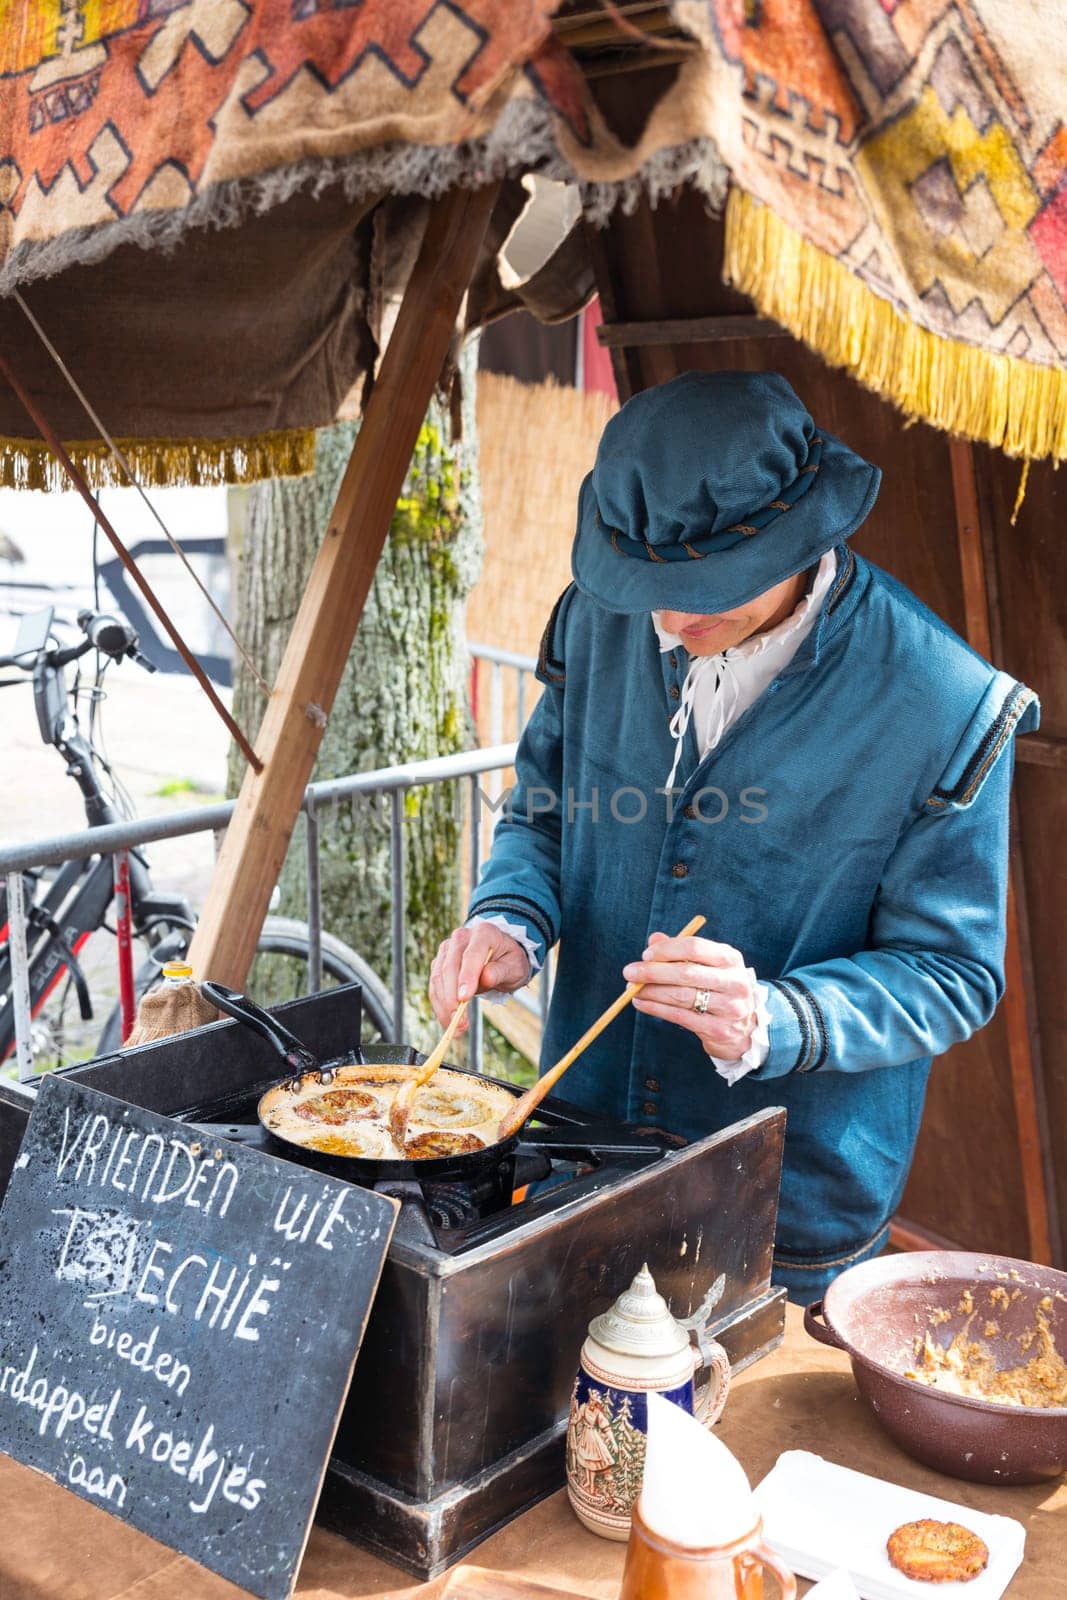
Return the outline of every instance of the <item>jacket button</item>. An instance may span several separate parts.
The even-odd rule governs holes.
[[[642,1108],[645,1115],[655,1115],[658,1108],[654,1102],[649,1101],[644,1103]]]
[[[673,876],[677,879],[684,879],[688,874],[688,866],[683,862],[676,862],[671,869]]]
[[[658,1093],[660,1089],[660,1081],[654,1078],[649,1078],[645,1080],[645,1086],[646,1090],[652,1093]]]
[[[677,701],[680,697],[680,688],[675,684],[671,684],[668,689],[668,692],[671,699]]]
[[[678,665],[678,661],[676,653],[672,651],[668,656],[668,661],[671,668],[676,669]]]
[[[684,809],[683,814],[686,819],[695,820],[698,818],[698,812],[696,806],[692,804],[687,804]]]

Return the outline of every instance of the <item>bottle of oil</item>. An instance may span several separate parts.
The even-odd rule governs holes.
[[[165,963],[162,968],[162,974],[159,987],[166,989],[175,989],[194,982],[192,968],[182,959],[174,959]]]
[[[133,1048],[189,1029],[216,1019],[217,1013],[202,999],[190,965],[183,959],[174,959],[163,964],[159,980],[152,984],[141,997],[134,1026],[123,1048]]]

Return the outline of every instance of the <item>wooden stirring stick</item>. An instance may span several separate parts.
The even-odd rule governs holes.
[[[402,1085],[394,1099],[390,1114],[390,1131],[395,1143],[403,1150],[406,1128],[415,1094],[430,1080],[441,1064],[448,1046],[452,1040],[459,1024],[466,1012],[470,1000],[462,1000],[458,1005],[440,1041],[413,1079]],[[493,959],[496,952],[490,947],[485,957],[482,968],[483,973]]]
[[[395,1142],[402,1151],[406,1134],[406,1127],[416,1092],[430,1080],[441,1064],[445,1054],[467,1009],[468,1001],[464,1000],[459,1003],[438,1044],[419,1069],[417,1075],[402,1085],[394,1099],[390,1112],[390,1132]]]
[[[630,983],[625,990],[601,1015],[569,1051],[524,1094],[516,1100],[501,1122],[497,1137],[501,1140],[509,1138],[520,1129],[547,1094],[569,1067],[645,986],[641,983]],[[703,926],[706,920],[703,915],[696,915],[680,932],[678,938],[691,936]]]

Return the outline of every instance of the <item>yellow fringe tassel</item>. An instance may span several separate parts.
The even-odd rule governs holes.
[[[807,241],[770,209],[743,191],[732,189],[726,211],[724,278],[753,299],[760,313],[776,320],[830,363],[846,368],[853,377],[909,414],[948,432],[997,446],[1010,456],[1067,458],[1067,371],[974,347],[933,333],[908,320],[838,261]]]
[[[1023,464],[1014,505],[1010,518],[1010,526],[1015,526],[1024,501],[1031,463],[1028,458]]]
[[[313,471],[315,454],[314,430],[277,431],[244,439],[122,439],[117,442],[142,487],[211,486],[248,483],[265,478],[299,476]],[[60,491],[72,487],[63,469],[43,440],[25,438],[0,438],[0,487],[24,490]],[[126,486],[127,478],[102,440],[64,442],[68,455],[94,488]]]

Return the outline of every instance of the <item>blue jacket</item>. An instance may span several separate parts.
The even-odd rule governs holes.
[[[552,1063],[619,992],[623,964],[639,957],[652,931],[676,932],[698,911],[707,917],[706,935],[736,947],[770,989],[770,1052],[762,1067],[729,1088],[690,1032],[627,1009],[568,1072],[566,1097],[608,1116],[663,1126],[694,1139],[774,1104],[789,1113],[774,1272],[795,1299],[813,1298],[842,1268],[880,1250],[912,1161],[931,1060],[988,1022],[1002,993],[1013,734],[1038,726],[1034,693],[991,667],[900,584],[841,544],[836,575],[816,624],[791,662],[702,761],[691,731],[672,797],[663,792],[674,749],[668,726],[688,664],[684,649],[661,656],[649,616],[613,614],[571,586],[558,602],[544,637],[537,675],[546,687],[520,742],[517,782],[469,911],[520,920],[543,951],[560,940],[558,971],[543,1047],[543,1066]]]

